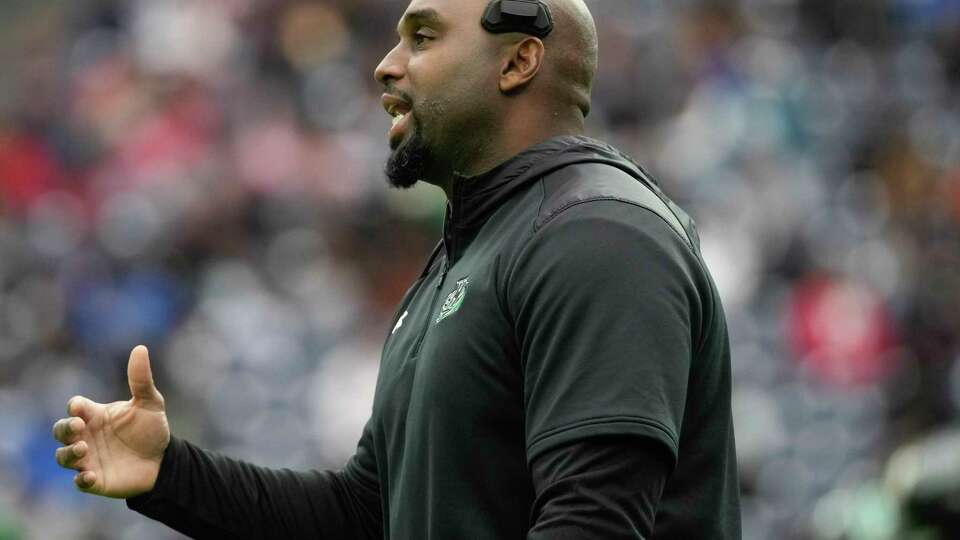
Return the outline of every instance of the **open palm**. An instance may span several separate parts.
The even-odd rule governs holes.
[[[127,498],[150,491],[154,487],[164,452],[170,440],[170,431],[165,412],[163,398],[154,385],[146,347],[138,346],[131,352],[128,367],[128,380],[132,396],[130,400],[101,404],[81,396],[75,396],[68,401],[67,410],[69,417],[58,420],[53,427],[53,436],[64,445],[56,450],[56,460],[61,466],[78,471],[74,481],[78,488],[86,492],[109,497]]]

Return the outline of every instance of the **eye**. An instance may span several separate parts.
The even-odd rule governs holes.
[[[422,46],[426,41],[434,39],[434,37],[425,34],[421,32],[418,32],[412,35],[412,40],[415,46],[418,47]]]

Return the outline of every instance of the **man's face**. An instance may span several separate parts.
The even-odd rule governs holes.
[[[492,118],[489,100],[491,89],[496,89],[496,64],[491,43],[479,23],[487,2],[479,0],[413,0],[398,24],[399,42],[385,57],[375,71],[375,77],[385,87],[384,106],[395,119],[387,137],[392,151],[386,167],[387,180],[396,187],[408,187],[431,174],[442,174],[461,162],[478,133],[484,133]]]

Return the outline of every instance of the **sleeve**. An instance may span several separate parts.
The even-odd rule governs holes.
[[[544,452],[533,461],[531,470],[536,497],[532,510],[533,526],[527,536],[527,540],[604,540],[650,538],[653,530],[657,506],[667,479],[671,458],[659,444],[628,436],[603,436],[576,442]]]
[[[311,471],[297,472],[286,469],[276,470],[256,466],[201,449],[184,440],[173,437],[164,455],[156,485],[151,492],[127,500],[128,507],[193,538],[321,538],[327,540],[380,539],[383,535],[380,495],[368,426],[365,430],[356,454],[342,471]]]
[[[642,207],[619,201],[593,201],[568,208],[538,230],[521,250],[508,274],[504,298],[515,322],[523,371],[527,458],[529,463],[554,449],[600,435],[634,436],[662,447],[669,454],[671,471],[676,464],[695,332],[699,327],[699,301],[694,278],[695,258],[683,241],[659,216]]]

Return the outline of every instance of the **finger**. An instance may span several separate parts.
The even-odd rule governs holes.
[[[62,443],[67,443],[67,438],[68,424],[70,419],[58,419],[53,425],[52,432],[53,438]]]
[[[67,414],[71,416],[80,417],[88,422],[94,410],[94,403],[90,400],[82,396],[77,395],[70,398],[67,403]]]
[[[85,423],[83,419],[78,417],[59,419],[53,426],[53,435],[55,439],[64,444],[72,444],[82,434],[85,427]]]
[[[55,457],[57,462],[61,467],[73,469],[77,469],[80,460],[87,455],[88,448],[85,441],[80,441],[78,443],[68,446],[58,448],[55,453]]]
[[[128,364],[128,382],[133,398],[149,408],[163,409],[163,399],[155,386],[149,360],[149,354],[147,349],[144,345],[139,345],[131,351]]]
[[[80,489],[84,491],[91,489],[94,485],[96,481],[96,474],[91,471],[85,471],[77,474],[74,478],[74,482],[76,486]]]

